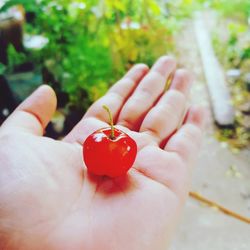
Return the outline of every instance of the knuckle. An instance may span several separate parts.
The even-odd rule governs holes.
[[[167,92],[167,98],[169,103],[173,105],[184,105],[184,104],[186,100],[186,98],[183,93],[177,90],[173,89],[172,89]]]
[[[111,102],[122,102],[124,99],[124,97],[122,93],[116,92],[110,92],[107,94],[107,98],[105,98],[113,101]],[[105,100],[104,102],[103,100],[103,104],[104,106],[105,102],[107,102],[107,100]]]
[[[186,124],[186,127],[184,131],[183,130],[183,135],[188,139],[191,141],[195,141],[200,139],[201,137],[202,132],[201,132],[200,128],[199,128],[196,126],[192,124]]]
[[[188,141],[185,137],[185,139],[179,140],[178,143],[178,150],[179,154],[178,155],[180,160],[183,161],[183,158],[186,162],[188,160],[191,149],[190,145],[189,144],[189,139]]]
[[[180,117],[179,119],[179,112],[176,112],[177,108],[178,108],[177,105],[166,104],[165,107],[164,111],[163,111],[165,114],[165,116],[168,120],[168,124],[173,124],[174,127],[175,125],[175,123],[179,121]]]
[[[149,100],[151,99],[153,95],[152,90],[149,89],[151,88],[143,87],[138,92],[138,93],[134,95],[135,100],[139,99],[140,100]]]
[[[165,83],[166,81],[165,77],[159,72],[157,71],[151,71],[150,74],[149,73],[146,79],[150,82],[154,82],[156,83],[158,82]]]

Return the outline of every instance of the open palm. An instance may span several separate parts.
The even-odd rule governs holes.
[[[41,136],[55,109],[56,99],[53,91],[47,86],[42,86],[22,104],[18,108],[0,128],[0,249],[18,249],[93,250],[98,249],[119,250],[128,249],[133,250],[166,249],[173,233],[187,194],[190,177],[190,167],[197,153],[201,138],[201,131],[203,120],[203,111],[199,108],[190,108],[183,125],[177,130],[186,110],[187,97],[191,83],[191,78],[185,70],[175,70],[175,61],[165,56],[159,59],[149,72],[145,65],[136,65],[119,81],[112,87],[106,95],[93,104],[79,123],[61,142]],[[117,127],[129,134],[137,142],[138,150],[136,161],[126,176],[111,179],[107,177],[94,176],[88,173],[82,161],[82,144],[89,134],[100,128],[108,126],[108,118],[102,108],[103,104],[109,106],[115,118]],[[164,93],[166,80],[175,71],[170,90]]]

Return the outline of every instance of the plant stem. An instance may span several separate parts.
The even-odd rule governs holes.
[[[199,194],[200,193],[194,192],[189,192],[189,195],[193,198],[208,205],[212,207],[214,207],[218,209],[224,213],[230,216],[247,223],[249,224],[250,222],[250,218],[248,218],[226,208],[213,201],[206,198]]]
[[[110,139],[113,139],[111,140],[115,139],[114,131],[114,127],[113,118],[112,114],[109,108],[105,105],[101,106],[108,112],[110,125],[111,127],[111,132]]]

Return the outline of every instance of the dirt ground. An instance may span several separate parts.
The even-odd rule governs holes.
[[[216,140],[214,136],[215,129],[212,115],[202,66],[197,45],[192,20],[186,22],[185,27],[182,32],[178,35],[177,40],[178,58],[180,65],[190,69],[196,74],[196,80],[191,95],[190,102],[207,106],[210,111],[203,145],[194,171],[193,178],[192,190],[200,193],[205,196],[230,209],[245,216],[250,217],[250,150],[246,149],[233,153],[226,143],[222,143]],[[207,206],[189,197],[179,229],[171,250],[250,250],[250,225],[222,213],[216,209]]]

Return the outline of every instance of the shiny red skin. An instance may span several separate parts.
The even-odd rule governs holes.
[[[83,144],[83,155],[84,161],[88,169],[88,171],[96,175],[102,175],[112,177],[116,177],[120,176],[125,175],[127,171],[131,168],[135,160],[137,152],[137,146],[135,141],[125,133],[115,128],[114,132],[115,136],[115,140],[110,138],[111,132],[111,128],[104,128],[99,130],[98,130],[91,134],[87,138]]]

